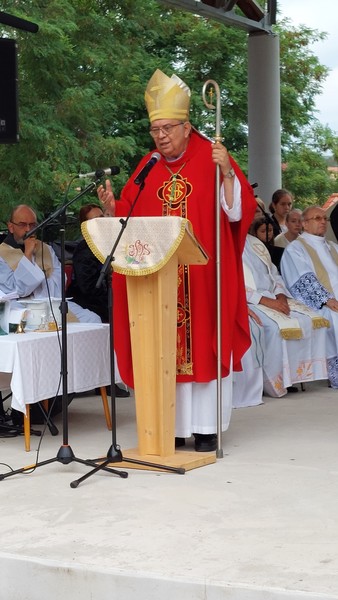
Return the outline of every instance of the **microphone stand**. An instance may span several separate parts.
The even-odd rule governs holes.
[[[96,286],[99,290],[105,277],[107,282],[108,296],[109,325],[110,329],[110,353],[111,375],[111,406],[112,428],[112,443],[108,451],[105,460],[98,458],[91,460],[91,464],[103,460],[103,462],[96,465],[94,469],[78,479],[71,482],[70,486],[74,488],[101,469],[106,469],[108,464],[122,462],[140,465],[181,474],[185,473],[184,467],[175,467],[123,457],[121,447],[117,444],[116,421],[116,405],[115,382],[114,345],[113,310],[113,294],[112,290],[113,272],[112,263],[115,259],[114,254],[136,204],[141,192],[145,185],[144,180],[148,172],[139,185],[139,189],[126,218],[122,218],[119,220],[121,227],[110,253],[106,258],[101,270]]]
[[[274,224],[272,219],[268,213],[260,206],[258,205],[265,219],[266,229],[266,244],[267,246],[269,242],[268,237],[268,227],[270,224],[273,228],[274,226]]]
[[[61,260],[61,302],[60,306],[62,327],[61,330],[61,364],[62,386],[62,420],[63,442],[56,456],[50,459],[17,469],[4,474],[0,474],[0,480],[16,474],[25,472],[55,462],[60,462],[64,464],[75,462],[87,465],[93,467],[96,463],[88,459],[82,459],[75,456],[71,447],[68,442],[68,378],[67,355],[67,322],[68,304],[66,299],[65,274],[65,219],[66,209],[73,203],[84,195],[96,189],[97,181],[90,184],[81,192],[72,199],[64,204],[42,222],[25,234],[24,239],[32,236],[37,231],[44,228],[47,224],[56,219],[60,219]],[[128,472],[114,470],[103,465],[101,468],[110,473],[116,474],[123,478],[128,478]],[[71,483],[71,487],[75,487]]]

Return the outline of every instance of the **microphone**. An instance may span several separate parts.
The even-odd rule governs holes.
[[[134,184],[138,185],[142,184],[149,173],[150,171],[161,158],[161,154],[157,152],[153,152],[155,153],[152,153],[151,157],[146,164],[141,170],[134,180]]]
[[[117,175],[120,173],[120,168],[116,166],[113,166],[106,169],[97,169],[96,171],[83,174],[81,173],[77,176],[80,178],[89,178],[94,177],[98,179],[104,176],[104,175],[108,176],[112,176]]]

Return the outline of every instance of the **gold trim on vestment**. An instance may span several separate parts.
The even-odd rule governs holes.
[[[36,249],[34,253],[34,259],[35,263],[46,275],[47,279],[52,275],[54,271],[50,249],[47,244],[37,240],[36,243]],[[12,270],[15,271],[24,254],[20,248],[15,248],[4,241],[0,246],[0,255]]]
[[[112,260],[112,266],[115,272],[128,276],[143,276],[152,274],[160,270],[164,265],[168,263],[179,247],[187,230],[189,230],[189,220],[181,218],[180,227],[177,235],[167,250],[164,257],[153,265],[146,267],[141,267],[138,269],[133,269],[126,267],[122,267]],[[89,221],[82,222],[81,228],[82,234],[91,251],[102,264],[105,262],[106,258],[100,251],[89,233],[87,228]],[[119,244],[124,244],[121,240]]]
[[[330,324],[329,320],[323,317],[313,317],[312,320],[312,328],[314,329],[318,329],[324,327],[330,328]]]
[[[303,337],[302,330],[298,328],[293,328],[289,329],[280,329],[280,334],[283,339],[287,340],[298,339],[302,339]]]
[[[87,244],[91,251],[99,261],[103,264],[104,264],[105,260],[105,258],[100,251],[97,246],[93,241],[92,238],[87,229],[87,223],[85,220],[81,225],[81,231],[84,238]]]
[[[316,275],[318,280],[321,284],[330,294],[334,296],[334,294],[327,270],[325,268],[315,249],[304,239],[304,238],[300,237],[296,240],[302,244],[308,253],[313,263]],[[338,265],[338,256],[336,251],[332,243],[328,242],[329,247],[331,255],[335,263]]]

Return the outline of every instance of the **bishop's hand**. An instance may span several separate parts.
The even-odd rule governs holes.
[[[97,192],[98,197],[102,205],[102,209],[106,217],[107,216],[115,216],[115,199],[111,184],[111,182],[108,178],[105,183],[105,188],[102,184],[98,187]]]

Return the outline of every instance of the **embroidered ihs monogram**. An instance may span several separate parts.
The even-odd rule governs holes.
[[[177,210],[180,206],[182,202],[186,200],[192,191],[192,186],[178,171],[176,174],[172,173],[170,179],[164,182],[162,186],[158,191],[158,196],[161,201],[167,205],[172,210]]]

